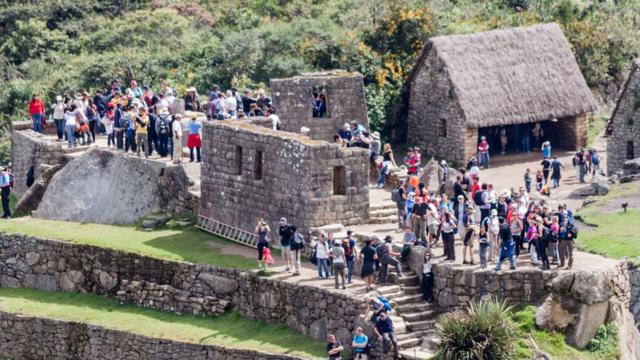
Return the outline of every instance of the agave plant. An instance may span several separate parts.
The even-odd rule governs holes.
[[[444,315],[436,325],[441,341],[436,358],[443,360],[500,360],[513,358],[514,350],[514,341],[516,337],[516,330],[510,317],[511,307],[504,302],[500,302],[496,300],[483,300],[478,303],[471,302],[467,310]]]

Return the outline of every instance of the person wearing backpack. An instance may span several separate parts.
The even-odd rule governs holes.
[[[158,138],[158,152],[161,157],[166,157],[168,154],[168,147],[169,139],[171,135],[171,130],[170,126],[171,120],[171,116],[166,108],[161,108],[159,114],[158,119],[156,123],[156,131]]]
[[[369,343],[368,338],[364,333],[362,327],[357,327],[355,331],[355,336],[353,337],[352,346],[354,354],[353,360],[367,360],[368,358],[367,352]]]
[[[356,241],[353,236],[353,232],[351,230],[347,230],[347,238],[343,239],[343,243],[342,245],[344,249],[347,263],[347,283],[351,285],[352,281],[353,269],[355,261],[357,251],[356,250]]]
[[[393,190],[391,196],[391,200],[396,204],[397,208],[398,225],[400,229],[402,229],[407,226],[406,219],[406,207],[405,203],[406,197],[405,188],[403,184],[401,184]]]
[[[304,249],[305,245],[305,240],[303,235],[295,226],[291,226],[292,230],[294,233],[290,246],[291,250],[292,264],[293,268],[295,269],[292,276],[300,276],[300,252]]]
[[[11,217],[10,202],[10,198],[12,183],[11,176],[9,172],[7,167],[2,167],[2,170],[0,172],[0,187],[2,202],[3,214],[2,218],[7,219]]]
[[[346,289],[345,278],[345,266],[346,264],[345,251],[341,244],[340,240],[334,240],[334,244],[330,251],[330,256],[333,260],[332,263],[333,271],[335,279],[335,289],[339,289],[340,277],[342,280],[342,289],[345,290]]]
[[[577,237],[578,231],[574,224],[570,221],[568,217],[565,217],[561,228],[560,235],[560,247],[559,245],[560,263],[559,268],[564,268],[565,264],[565,259],[568,259],[567,269],[571,269],[573,261],[573,255],[574,241]]]
[[[601,156],[598,154],[596,149],[592,149],[591,162],[592,160],[592,175],[596,175],[595,174],[600,168]]]
[[[395,267],[397,273],[397,277],[400,278],[402,277],[402,273],[400,263],[396,258],[401,254],[391,251],[391,243],[392,239],[391,236],[386,236],[384,243],[376,247],[376,254],[381,264],[382,264],[380,276],[377,282],[382,285],[386,284],[387,280],[388,271],[388,267],[391,266]],[[374,238],[374,245],[378,242],[378,238]]]
[[[330,274],[328,266],[329,247],[326,242],[324,234],[320,234],[320,238],[312,243],[312,253],[310,258],[315,258],[318,275],[321,279],[329,278]]]

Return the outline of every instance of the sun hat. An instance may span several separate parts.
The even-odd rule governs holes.
[[[196,88],[194,87],[190,87],[186,89],[186,92],[197,92]]]
[[[378,140],[380,139],[380,133],[378,131],[375,131],[374,133],[373,131],[372,138]]]
[[[58,95],[57,97],[56,95],[56,101],[59,102],[63,101],[63,100],[62,96]]]
[[[196,114],[191,114],[190,118],[192,119],[190,120],[196,120],[197,118]]]

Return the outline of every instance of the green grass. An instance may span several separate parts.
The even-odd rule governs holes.
[[[156,338],[168,339],[201,344],[212,344],[244,349],[258,350],[273,353],[297,355],[306,358],[324,356],[324,343],[304,336],[283,325],[276,325],[244,319],[236,310],[217,317],[209,317],[177,315],[156,310],[118,304],[115,300],[96,295],[59,292],[46,292],[30,289],[6,289],[0,289],[0,311],[31,316],[74,322],[86,323]]]
[[[604,128],[606,120],[611,114],[605,113],[600,113],[589,119],[588,127],[588,142],[589,146],[592,146],[595,138]]]
[[[37,237],[58,239],[76,243],[114,249],[162,259],[184,261],[243,269],[257,269],[257,262],[250,258],[238,255],[223,254],[216,246],[233,244],[230,242],[190,226],[155,230],[151,231],[143,231],[133,226],[120,226],[58,221],[22,217],[0,222],[0,231],[14,233],[18,232]]]
[[[521,360],[528,360],[532,358],[533,346],[529,343],[529,333],[540,349],[540,350],[549,354],[555,359],[572,360],[610,360],[617,359],[618,352],[617,347],[617,335],[611,335],[617,333],[612,329],[617,329],[614,324],[609,324],[600,328],[596,336],[587,347],[590,350],[578,350],[566,344],[564,335],[559,333],[551,333],[537,328],[535,324],[535,315],[536,307],[531,305],[517,309],[512,316],[520,332],[520,336],[516,343],[516,359]]]
[[[627,257],[631,260],[636,262],[640,261],[640,233],[637,228],[640,223],[640,209],[628,209],[625,214],[621,208],[606,209],[610,200],[634,196],[640,196],[640,188],[637,183],[628,183],[612,187],[610,193],[600,198],[595,202],[581,209],[577,213],[580,217],[582,222],[593,227],[579,232],[577,243],[578,249],[616,259]]]

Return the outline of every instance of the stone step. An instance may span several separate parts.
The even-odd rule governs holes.
[[[403,349],[400,353],[402,359],[411,360],[419,360],[430,359],[435,356],[435,351],[431,349],[420,346],[417,346],[413,348]]]
[[[402,286],[402,292],[407,295],[412,295],[419,294],[420,292],[420,286]]]
[[[425,336],[430,334],[429,332],[425,331],[410,331],[412,332],[407,332],[403,334],[397,336],[398,341],[399,341],[411,338],[422,338]]]
[[[412,324],[419,321],[425,320],[434,319],[436,314],[434,310],[426,310],[428,311],[419,312],[408,314],[402,314],[402,318]]]
[[[379,287],[375,290],[381,294],[386,297],[396,294],[401,294],[402,290],[399,286],[395,285],[384,285],[386,286]]]
[[[408,328],[413,331],[420,330],[424,330],[432,328],[435,328],[435,321],[434,319],[430,319],[428,320],[424,320],[408,323],[407,324]]]
[[[398,306],[413,303],[417,303],[422,301],[422,297],[421,293],[416,295],[408,295],[401,297],[400,297],[393,299],[394,306]]]
[[[397,205],[393,202],[389,200],[390,201],[385,201],[380,203],[372,204],[369,205],[369,210],[372,211],[388,209],[397,209]]]
[[[432,304],[425,302],[421,302],[417,303],[411,303],[400,305],[396,307],[396,310],[404,316],[404,314],[409,314],[414,313],[421,312],[434,309],[434,307]]]
[[[391,209],[382,209],[370,211],[369,214],[370,218],[384,217],[391,216],[397,216],[397,210],[393,208]]]
[[[422,340],[423,340],[422,345],[426,347],[434,349],[438,347],[440,340],[434,328],[433,330],[423,335]]]
[[[423,339],[419,338],[409,338],[402,340],[398,340],[398,348],[401,349],[406,349],[415,347],[421,344]]]
[[[408,286],[418,286],[420,282],[419,276],[415,275],[404,275],[400,278],[395,279],[395,284],[400,284]]]
[[[370,218],[367,223],[370,224],[393,224],[397,223],[397,217],[396,215],[392,215],[390,216],[378,217]]]

